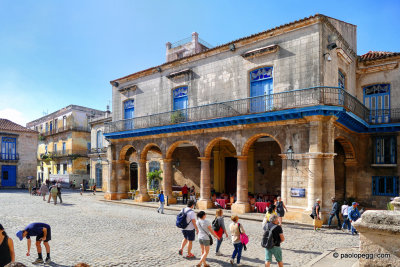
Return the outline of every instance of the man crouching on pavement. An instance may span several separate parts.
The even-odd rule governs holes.
[[[46,263],[50,263],[51,262],[50,255],[50,247],[48,241],[52,240],[51,239],[51,228],[48,224],[42,223],[31,223],[23,230],[16,233],[17,237],[22,241],[25,236],[27,240],[27,246],[28,250],[26,256],[30,256],[31,241],[30,238],[32,236],[36,236],[36,246],[38,254],[38,258],[32,263],[36,264],[39,263],[43,263],[41,243],[43,241],[44,245],[46,249],[47,256],[45,261]]]

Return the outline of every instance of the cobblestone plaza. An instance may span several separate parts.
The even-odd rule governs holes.
[[[100,201],[102,194],[93,195],[88,192],[82,196],[77,192],[64,192],[63,197],[64,203],[56,206],[43,201],[41,197],[31,196],[25,191],[0,190],[0,222],[4,227],[9,236],[14,240],[16,255],[16,260],[30,266],[36,257],[36,249],[33,243],[30,257],[25,256],[26,252],[26,240],[20,241],[14,236],[17,231],[32,222],[44,222],[50,224],[52,228],[51,254],[53,262],[52,266],[72,266],[79,262],[84,262],[94,266],[196,266],[200,253],[200,247],[196,239],[193,248],[193,253],[197,256],[196,260],[187,260],[178,255],[178,251],[182,237],[180,231],[175,225],[177,211],[166,210],[166,215],[159,214],[153,209],[127,205],[122,205]],[[359,246],[359,238],[336,230],[330,230],[324,229],[320,232],[315,233],[311,227],[285,224],[283,228],[286,241],[282,244],[283,252],[283,260],[286,266],[302,266],[328,249]],[[257,221],[242,220],[242,223],[250,239],[248,250],[243,253],[242,262],[243,266],[264,266],[264,250],[260,245],[262,234],[261,223]],[[233,248],[229,240],[225,240],[222,245],[223,256],[214,256],[215,245],[212,246],[209,261],[210,266],[231,266],[228,260]],[[229,217],[224,220],[229,226]],[[213,219],[208,215],[209,220]]]

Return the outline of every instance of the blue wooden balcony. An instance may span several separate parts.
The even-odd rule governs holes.
[[[19,154],[17,153],[7,153],[1,152],[0,155],[0,161],[5,162],[17,162],[19,159]]]
[[[318,115],[333,115],[338,117],[338,121],[352,130],[359,132],[382,131],[393,130],[393,127],[400,127],[400,114],[399,110],[379,111],[372,112],[367,108],[356,98],[343,89],[336,87],[321,87],[310,88],[288,91],[274,94],[215,103],[180,110],[154,114],[130,119],[110,122],[105,124],[105,136],[111,139],[181,131],[225,126],[301,118],[305,116]],[[380,120],[379,115],[386,117]],[[387,125],[392,123],[398,123],[395,125]]]

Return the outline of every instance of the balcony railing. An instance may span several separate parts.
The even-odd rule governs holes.
[[[68,149],[66,150],[61,150],[49,152],[41,153],[39,156],[39,158],[44,160],[48,159],[52,159],[66,157],[72,157],[87,156],[88,152],[87,150],[72,150]]]
[[[379,123],[386,123],[383,121],[376,120],[371,120],[371,112],[356,98],[341,88],[333,87],[315,87],[289,91],[274,94],[247,98],[215,103],[174,111],[155,114],[129,119],[105,123],[105,133],[117,132],[175,124],[185,122],[190,122],[227,117],[231,117],[243,115],[269,112],[281,110],[307,107],[321,105],[340,106],[351,112],[363,120],[374,124]],[[389,122],[400,121],[400,110],[390,110],[390,115]]]
[[[18,161],[19,159],[19,154],[17,153],[7,153],[1,152],[0,155],[0,160],[3,161]]]
[[[48,136],[52,135],[69,131],[89,132],[90,132],[90,128],[89,127],[75,126],[69,126],[67,127],[62,127],[53,129],[48,131],[40,132],[40,135],[44,136]]]

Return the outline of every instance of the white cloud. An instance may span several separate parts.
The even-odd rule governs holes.
[[[12,121],[23,126],[26,126],[26,124],[28,121],[28,120],[23,113],[15,109],[10,108],[0,109],[0,118],[4,118]]]

